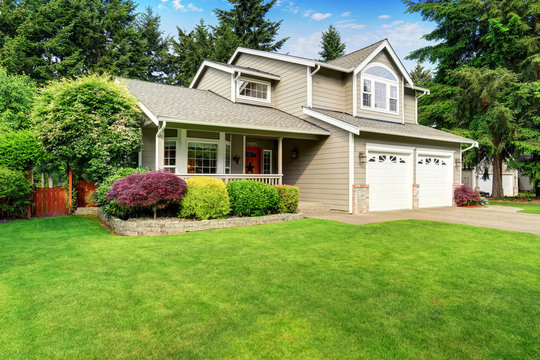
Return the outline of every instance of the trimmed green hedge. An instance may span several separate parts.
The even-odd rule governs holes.
[[[262,182],[247,180],[238,180],[227,183],[227,188],[229,195],[232,213],[237,216],[260,216],[270,214],[276,211],[278,203],[278,193],[276,189],[270,185]]]
[[[278,198],[277,213],[296,213],[298,209],[299,199],[299,188],[295,186],[287,185],[276,185],[273,187],[277,190]]]
[[[181,202],[180,217],[193,218],[204,220],[215,218],[223,218],[230,213],[230,205],[229,196],[225,184],[219,179],[208,177],[194,177],[187,180],[187,192]]]
[[[22,172],[5,169],[0,169],[0,218],[20,218],[25,217],[28,206],[31,202],[30,197],[32,190],[30,183]]]

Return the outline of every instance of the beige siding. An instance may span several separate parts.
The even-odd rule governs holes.
[[[455,163],[455,159],[459,159],[460,155],[460,145],[458,144],[422,139],[407,138],[388,135],[364,133],[361,133],[360,136],[355,136],[355,185],[362,185],[366,184],[366,163],[359,163],[359,152],[366,152],[366,143],[374,143],[386,145],[400,146],[414,148],[425,148],[449,151],[454,151],[453,165]],[[460,167],[454,167],[453,170],[454,176],[453,183],[461,183],[460,174]],[[416,179],[416,161],[413,167],[413,175]]]
[[[353,114],[353,74],[345,74],[344,83],[344,112],[349,114]]]
[[[207,67],[197,84],[196,88],[204,90],[210,90],[228,99],[232,98],[231,97],[231,74],[213,68]]]
[[[366,109],[362,109],[362,88],[361,73],[357,74],[357,115],[360,117],[389,121],[399,122],[403,122],[402,106],[403,96],[403,79],[400,71],[394,63],[387,51],[383,50],[376,56],[374,58],[370,63],[381,63],[391,68],[397,76],[399,82],[398,86],[399,100],[398,108],[399,112],[397,115]]]
[[[343,112],[345,109],[345,90],[343,73],[326,69],[322,69],[312,77],[312,97],[313,107],[317,108],[321,108]]]
[[[243,140],[244,137],[241,135],[231,135],[231,173],[236,174],[242,174],[244,169],[243,160],[243,151],[244,153],[243,145],[244,141]],[[237,164],[233,159],[237,157],[240,159]]]
[[[304,66],[247,54],[241,54],[237,59],[235,63],[236,65],[249,67],[281,76],[281,80],[272,88],[272,99],[274,107],[281,110],[297,116],[302,115],[302,106],[307,106],[307,67]],[[264,103],[256,103],[261,105]]]
[[[407,88],[405,88],[405,98],[404,96],[405,102],[404,104],[405,108],[405,122],[414,123],[416,123],[416,108],[415,91],[411,89]]]
[[[308,201],[322,202],[325,207],[338,210],[348,211],[349,201],[349,186],[348,171],[349,167],[348,146],[348,132],[326,124],[324,127],[332,131],[332,135],[318,140],[306,140],[284,139],[283,144],[283,170],[284,174],[283,183],[299,186],[301,200]],[[299,154],[298,159],[291,159],[290,154],[295,148]],[[309,119],[317,124],[315,119]]]
[[[142,167],[151,168],[153,171],[155,168],[155,136],[158,128],[143,128],[142,131],[143,140],[142,161]]]

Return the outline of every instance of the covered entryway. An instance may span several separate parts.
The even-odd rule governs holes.
[[[387,150],[374,148],[368,149],[366,173],[367,183],[369,186],[369,211],[376,211],[394,210],[403,209],[408,209],[412,208],[412,150],[407,150],[391,149]]]
[[[452,206],[452,175],[453,167],[451,154],[443,155],[440,154],[436,155],[423,154],[419,153],[417,157],[417,182],[419,185],[419,207],[424,208],[429,207]]]

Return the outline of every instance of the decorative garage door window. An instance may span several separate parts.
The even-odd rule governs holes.
[[[427,157],[420,159],[418,162],[419,165],[423,165],[442,166],[446,166],[447,164],[447,162],[443,159],[431,157]]]
[[[398,155],[376,155],[370,157],[369,162],[372,163],[376,162],[383,163],[395,163],[406,164],[406,159]]]

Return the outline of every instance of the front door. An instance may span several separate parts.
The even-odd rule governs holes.
[[[258,147],[246,147],[245,160],[245,174],[261,174],[261,158],[262,148]]]

